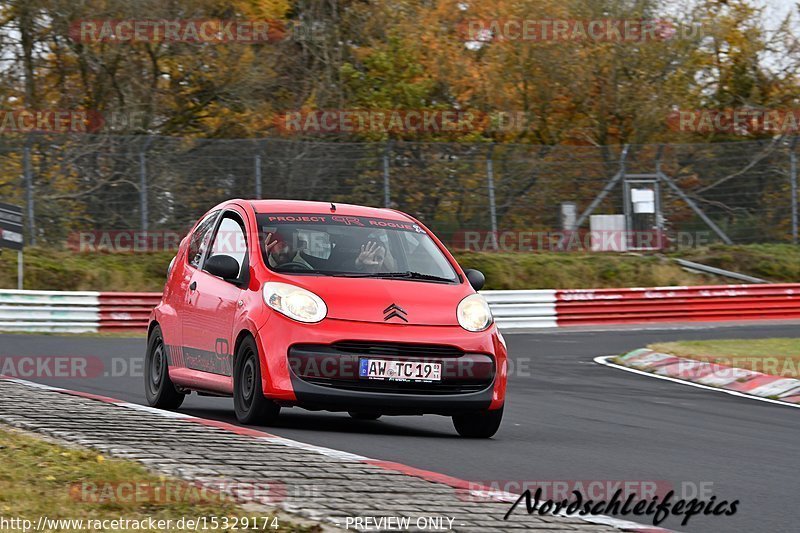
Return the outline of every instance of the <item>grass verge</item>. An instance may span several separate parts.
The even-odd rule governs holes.
[[[788,244],[723,245],[718,244],[700,248],[683,250],[679,253],[671,254],[677,257],[714,267],[733,271],[764,279],[773,282],[800,282],[800,246]]]
[[[634,287],[738,283],[728,279],[708,277],[687,272],[665,257],[607,253],[516,253],[458,252],[454,254],[463,268],[477,268],[485,273],[487,280],[487,289],[554,289]],[[162,291],[168,265],[173,256],[171,252],[147,253],[79,253],[68,250],[31,247],[25,251],[25,288],[42,290],[69,290]],[[800,282],[800,247],[786,244],[761,244],[757,245],[714,245],[702,248],[682,250],[669,255],[716,267],[762,278],[772,282]],[[0,288],[16,288],[16,252],[0,249]]]
[[[695,285],[712,283],[714,278],[688,273],[673,262],[660,257],[629,254],[583,253],[489,253],[463,252],[455,255],[462,267],[480,269],[487,278],[486,289],[564,289],[638,287],[680,285]]]
[[[465,252],[454,254],[463,268],[477,268],[485,274],[487,281],[486,289],[554,289],[651,286],[708,284],[713,278],[688,273],[672,262],[659,257],[628,254],[554,253],[490,253]],[[83,253],[45,248],[28,248],[25,254],[25,288],[40,290],[147,291],[159,292],[163,289],[168,265],[173,253],[143,253],[135,254]],[[16,288],[16,252],[0,250],[0,288]]]
[[[60,528],[53,524],[45,530],[74,531],[87,531],[99,529],[90,527],[88,520],[172,520],[172,526],[166,529],[170,531],[181,531],[190,529],[177,527],[180,518],[215,517],[259,517],[255,527],[247,531],[275,531],[274,524],[279,526],[278,530],[287,532],[318,531],[317,526],[303,527],[292,525],[282,518],[273,523],[273,515],[244,510],[222,495],[198,491],[197,487],[174,479],[156,476],[135,462],[107,458],[91,450],[68,448],[15,431],[0,428],[0,453],[3,459],[0,471],[0,517],[29,519],[35,527],[42,515],[52,520],[84,520],[83,525],[62,523]],[[144,532],[156,532],[164,529],[144,527],[135,530]],[[103,531],[124,530],[109,524]],[[233,531],[231,527],[225,528],[220,527],[208,531]],[[268,517],[265,522],[260,519],[261,515]]]
[[[174,254],[170,253],[145,253],[139,254],[127,253],[78,253],[67,250],[31,247],[25,250],[24,288],[28,289],[41,290],[70,290],[160,292],[163,288],[169,263]],[[0,288],[17,288],[17,253],[10,250],[0,250]]]
[[[647,347],[655,351],[696,360],[716,363],[782,377],[800,378],[800,338],[772,338],[768,339],[738,339],[695,341],[684,341],[652,344]]]

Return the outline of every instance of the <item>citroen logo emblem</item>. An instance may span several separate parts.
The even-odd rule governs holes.
[[[384,315],[384,321],[387,321],[393,318],[398,318],[405,322],[409,322],[406,317],[407,313],[404,309],[393,303],[389,306],[383,311]]]

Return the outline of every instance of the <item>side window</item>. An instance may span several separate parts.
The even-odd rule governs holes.
[[[197,226],[190,240],[187,255],[189,264],[195,268],[199,268],[200,262],[205,251],[208,247],[211,237],[211,233],[214,227],[219,211],[215,211],[207,215]]]
[[[245,260],[247,253],[247,249],[246,236],[242,225],[237,216],[228,213],[224,214],[211,245],[211,251],[207,256],[226,255],[235,259],[239,266],[239,276],[245,264]]]

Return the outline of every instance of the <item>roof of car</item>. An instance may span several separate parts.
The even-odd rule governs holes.
[[[289,200],[249,200],[250,203],[257,214],[289,213],[294,214],[332,214],[369,217],[408,221],[409,219],[406,215],[394,210],[382,208],[369,207],[335,202],[336,210],[332,211],[330,202],[324,202]]]

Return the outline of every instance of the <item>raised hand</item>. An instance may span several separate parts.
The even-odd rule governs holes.
[[[271,252],[279,242],[278,240],[272,240],[273,233],[268,233],[265,239],[264,240],[265,249],[267,253]]]
[[[385,248],[380,243],[371,241],[361,246],[361,251],[355,261],[356,266],[361,268],[378,267],[383,264],[386,253]]]

